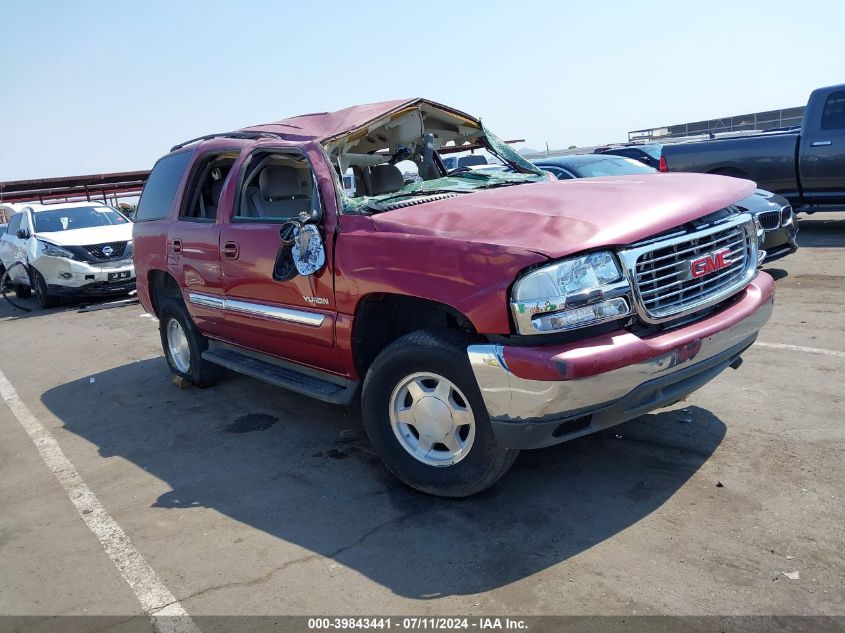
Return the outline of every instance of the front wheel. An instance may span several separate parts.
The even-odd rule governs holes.
[[[60,302],[60,298],[49,293],[46,281],[42,275],[32,267],[32,284],[35,290],[36,297],[42,308],[46,309],[56,307]]]
[[[516,450],[502,448],[496,442],[486,409],[468,360],[465,343],[457,333],[418,331],[402,337],[385,348],[374,361],[364,381],[362,400],[364,423],[369,438],[388,468],[404,483],[423,492],[446,497],[466,497],[480,492],[491,486],[509,470],[518,454]]]

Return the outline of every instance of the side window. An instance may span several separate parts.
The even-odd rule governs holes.
[[[845,91],[840,91],[830,94],[826,101],[822,115],[821,124],[821,129],[825,130],[838,129],[845,129]]]
[[[320,201],[310,165],[306,157],[299,153],[258,153],[250,159],[241,188],[238,206],[232,220],[236,222],[283,222],[296,217],[303,213],[312,215],[320,210]]]
[[[196,166],[192,175],[190,187],[180,211],[180,219],[204,222],[213,222],[216,217],[222,191],[233,166],[238,157],[238,151],[210,155],[197,162]]]
[[[168,156],[158,161],[154,167],[142,192],[136,216],[136,222],[163,219],[167,217],[191,155],[190,150]]]
[[[20,228],[20,223],[23,213],[18,213],[12,216],[8,224],[7,231],[10,235],[15,237],[17,236],[17,232]]]

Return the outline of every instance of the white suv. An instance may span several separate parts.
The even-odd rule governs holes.
[[[49,205],[28,205],[10,217],[7,230],[0,239],[0,260],[7,271],[18,296],[28,297],[33,289],[44,308],[57,305],[61,297],[95,296],[125,294],[135,289],[135,273],[132,258],[132,224],[126,217],[110,207],[92,202]]]

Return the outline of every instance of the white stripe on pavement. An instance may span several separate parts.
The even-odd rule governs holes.
[[[763,342],[758,341],[752,346],[774,349],[778,349],[788,351],[792,351],[845,358],[845,352],[800,346],[787,344]]]
[[[29,410],[5,375],[0,370],[0,394],[14,415],[27,432],[45,463],[59,481],[84,522],[97,538],[120,573],[137,597],[145,613],[151,617],[156,630],[162,633],[200,633],[189,615],[134,546],[124,531],[108,513],[63,452],[54,437]]]

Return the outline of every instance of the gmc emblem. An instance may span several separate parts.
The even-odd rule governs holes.
[[[728,267],[733,263],[729,256],[731,252],[729,248],[725,248],[689,261],[690,274],[692,278],[699,278],[709,274]]]

